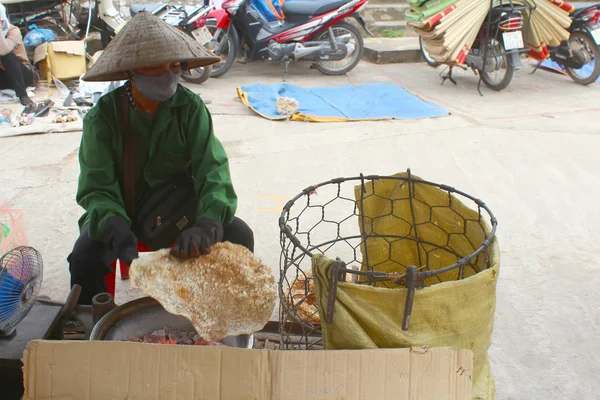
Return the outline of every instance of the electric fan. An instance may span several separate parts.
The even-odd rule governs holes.
[[[43,263],[42,258],[39,252],[33,248],[28,246],[20,246],[11,250],[0,259],[0,337],[10,336],[14,333],[16,327],[31,309],[39,294],[42,282],[43,274]]]

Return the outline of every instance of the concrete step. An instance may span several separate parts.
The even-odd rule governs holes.
[[[373,25],[382,29],[402,29],[406,28],[407,24],[407,22],[406,21],[398,20],[393,20],[391,21],[377,21],[373,22]]]
[[[364,58],[369,61],[378,64],[401,63],[421,62],[423,59],[419,46],[419,41],[417,37],[407,37],[405,38],[388,38],[366,39],[365,46]]]
[[[372,31],[375,36],[398,37],[411,36],[415,36],[414,30],[407,25],[406,21],[396,21],[368,21],[367,24],[368,28]]]
[[[405,13],[409,8],[409,4],[368,4],[366,10],[367,13],[376,21],[401,21],[405,19],[404,17]]]

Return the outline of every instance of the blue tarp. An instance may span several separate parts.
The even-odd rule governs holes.
[[[306,88],[284,83],[271,85],[259,84],[246,85],[238,88],[238,93],[246,105],[264,117],[270,119],[282,119],[287,118],[277,113],[276,102],[278,97],[290,97],[296,99],[299,104],[298,114],[293,119],[297,120],[332,121],[381,120],[386,119],[413,119],[446,116],[450,111],[432,103],[427,102],[408,92],[402,87],[392,83],[382,83],[358,85],[348,85],[337,87],[324,87]]]
[[[255,8],[267,21],[271,22],[278,21],[279,18],[277,16],[268,5],[269,1],[271,3],[279,15],[281,15],[281,10],[279,0],[250,0],[250,6]]]
[[[566,70],[556,63],[549,59],[546,59],[540,66],[545,68],[554,70],[560,73],[566,74]],[[593,70],[594,64],[592,63],[588,63],[582,68],[578,72],[584,77],[590,76]],[[600,83],[600,75],[596,81],[596,82]]]

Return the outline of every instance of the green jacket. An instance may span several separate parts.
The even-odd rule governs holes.
[[[184,87],[180,85],[173,97],[159,105],[153,122],[147,113],[138,112],[130,105],[130,120],[134,131],[135,161],[135,191],[137,200],[150,188],[154,188],[168,182],[174,175],[182,173],[190,167],[195,178],[198,203],[198,217],[210,217],[224,224],[232,222],[237,206],[237,197],[231,181],[228,159],[221,142],[214,136],[211,115],[200,97]],[[106,218],[119,215],[131,224],[125,208],[122,181],[123,173],[121,169],[124,147],[122,139],[119,104],[120,88],[102,97],[83,119],[83,131],[79,153],[80,172],[76,201],[85,211],[79,222],[80,231],[87,223],[90,239],[100,239]]]

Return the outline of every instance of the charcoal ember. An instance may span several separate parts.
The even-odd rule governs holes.
[[[177,343],[177,344],[190,345],[194,345],[195,343],[193,336],[186,335],[178,340]]]
[[[214,346],[227,346],[220,342],[215,342],[207,341],[202,338],[194,331],[181,331],[170,328],[163,328],[148,334],[147,334],[140,338],[131,338],[126,341],[147,343],[166,344],[189,345]]]
[[[195,342],[194,337],[196,336],[196,332],[180,332],[180,335],[177,340],[176,344],[193,345]]]
[[[178,344],[181,340],[185,339],[186,334],[183,332],[173,329],[165,329],[166,336],[169,341],[173,341]]]
[[[148,334],[143,337],[143,342],[146,343],[163,343],[167,342],[167,338],[163,335],[160,335],[153,333],[149,334]]]

